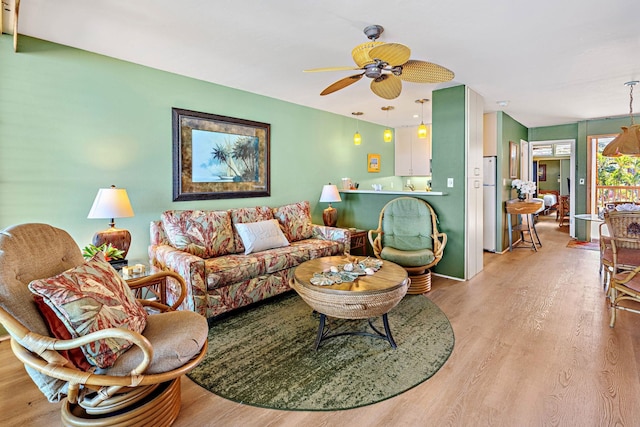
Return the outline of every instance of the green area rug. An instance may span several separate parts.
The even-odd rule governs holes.
[[[238,402],[254,406],[285,410],[341,410],[372,404],[395,396],[427,380],[444,364],[453,350],[454,336],[450,323],[442,311],[426,297],[421,295],[407,295],[388,315],[391,330],[398,347],[394,351],[387,341],[364,336],[340,336],[323,341],[317,352],[313,349],[320,317],[297,294],[288,294],[261,305],[220,320],[214,321],[210,328],[208,353],[203,362],[188,375],[193,381],[217,395]],[[327,318],[331,332],[352,331],[370,331],[366,320],[346,320]],[[379,317],[373,324],[380,330],[385,330]]]

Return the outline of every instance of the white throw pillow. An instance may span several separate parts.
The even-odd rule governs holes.
[[[245,248],[244,254],[248,254],[268,249],[287,246],[290,244],[280,228],[277,220],[274,219],[270,220],[247,223],[237,223],[235,226]]]

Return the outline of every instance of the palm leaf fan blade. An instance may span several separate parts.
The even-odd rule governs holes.
[[[327,95],[337,91],[346,87],[360,80],[365,73],[359,74],[346,77],[335,82],[323,90],[319,95]]]
[[[400,78],[405,81],[416,83],[439,83],[449,81],[455,77],[454,73],[446,68],[436,64],[424,61],[416,60],[408,60],[402,67],[402,71]]]
[[[373,80],[370,85],[372,92],[382,98],[387,99],[393,99],[397,98],[400,94],[402,89],[402,84],[401,80],[397,77],[393,75],[389,74],[383,74],[383,75]]]
[[[373,48],[369,51],[369,55],[372,59],[376,59],[387,62],[391,67],[405,64],[409,60],[411,52],[410,48],[404,45],[397,43],[386,43]]]

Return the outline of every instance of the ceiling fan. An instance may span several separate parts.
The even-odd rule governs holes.
[[[340,79],[323,90],[319,95],[327,95],[344,88],[358,81],[364,76],[371,78],[370,88],[377,95],[386,99],[395,99],[400,95],[402,88],[402,81],[417,83],[437,83],[449,81],[454,78],[454,73],[446,68],[430,62],[410,59],[411,49],[403,44],[395,43],[388,43],[376,41],[385,29],[379,25],[371,25],[364,28],[364,33],[371,41],[360,44],[352,50],[352,56],[357,66],[331,67],[303,70],[307,72],[316,72],[350,70],[362,70],[363,72]]]

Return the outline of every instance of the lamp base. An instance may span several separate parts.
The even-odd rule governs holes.
[[[331,206],[330,206],[323,211],[323,221],[325,226],[334,227],[336,226],[337,222],[337,209],[336,209]]]
[[[125,229],[120,229],[114,227],[94,233],[92,244],[96,246],[99,246],[105,243],[109,244],[118,249],[124,251],[122,258],[125,259],[131,244],[131,236],[129,231]]]

